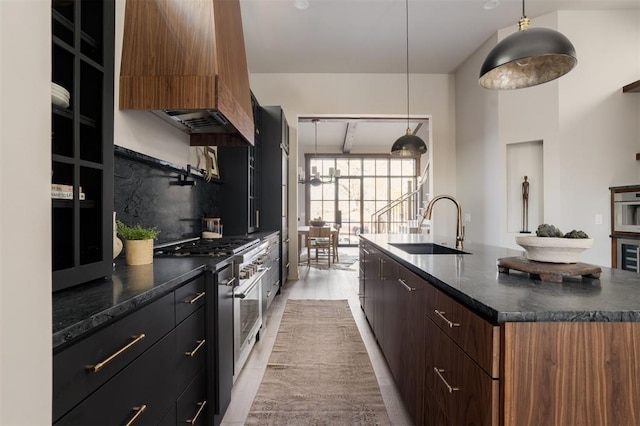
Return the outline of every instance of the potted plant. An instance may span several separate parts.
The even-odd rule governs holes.
[[[120,221],[117,221],[117,232],[125,241],[125,253],[127,265],[140,265],[151,264],[153,261],[153,240],[160,232],[155,227],[151,228],[144,228],[139,224],[132,227],[127,225]]]

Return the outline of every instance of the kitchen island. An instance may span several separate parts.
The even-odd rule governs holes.
[[[640,278],[637,274],[603,267],[600,279],[565,277],[562,283],[541,282],[522,272],[498,273],[496,263],[498,258],[521,255],[519,251],[467,242],[464,249],[467,254],[411,254],[394,244],[441,243],[441,238],[419,235],[361,235],[361,304],[408,408],[417,424],[469,424],[544,425],[597,424],[625,425],[640,423],[640,304]]]

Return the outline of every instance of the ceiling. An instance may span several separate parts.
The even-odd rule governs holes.
[[[254,73],[406,73],[406,27],[405,0],[306,0],[310,6],[302,11],[294,7],[294,3],[305,0],[240,0],[249,72]],[[411,73],[449,74],[454,72],[459,65],[499,29],[516,24],[522,13],[522,0],[408,0],[409,16],[409,68]],[[535,27],[535,17],[557,10],[624,9],[640,9],[640,0],[526,0],[526,13]],[[374,145],[386,138],[383,143],[389,145],[406,131],[406,118],[404,123],[383,123],[362,122],[357,125],[355,146],[361,133],[380,136],[366,141]],[[343,143],[348,123],[326,122],[318,123],[318,147],[328,144],[335,148]],[[298,131],[301,144],[314,146],[314,124],[302,122]],[[483,6],[488,3],[499,5],[488,11]]]

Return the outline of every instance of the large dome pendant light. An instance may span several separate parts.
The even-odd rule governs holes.
[[[391,151],[391,156],[406,157],[414,157],[427,153],[427,147],[424,141],[417,136],[413,135],[410,127],[409,126],[409,73],[409,23],[408,0],[406,0],[406,69],[407,77],[406,81],[407,89],[407,127],[406,134],[397,139],[392,146]]]
[[[481,68],[479,82],[481,86],[490,89],[517,89],[534,86],[551,81],[560,77],[572,70],[577,63],[575,48],[566,36],[556,31],[546,28],[536,28],[528,29],[530,22],[525,13],[525,1],[522,0],[522,16],[519,22],[519,31],[507,37],[495,46],[486,58]]]

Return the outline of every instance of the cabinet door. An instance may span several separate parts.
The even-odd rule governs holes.
[[[365,244],[363,249],[365,254],[365,288],[363,297],[364,301],[363,308],[368,321],[372,329],[375,333],[376,314],[375,307],[376,294],[379,290],[380,278],[380,256],[379,251],[369,244]]]
[[[200,308],[189,317],[176,327],[176,337],[177,383],[177,392],[182,392],[190,381],[195,377],[198,372],[204,370],[207,350],[207,341],[205,337],[205,312],[204,308]]]
[[[498,423],[498,399],[499,381],[493,379],[487,374],[455,343],[428,318],[425,329],[425,341],[431,343],[426,353],[426,379],[427,387],[447,416],[453,424],[478,425],[493,425]]]
[[[113,231],[112,221],[113,201],[113,78],[115,10],[113,0],[90,1],[52,1],[52,81],[67,91],[68,100],[52,94],[52,129],[51,142],[52,164],[52,282],[54,291],[112,275]]]
[[[139,424],[156,424],[161,421],[176,400],[176,389],[175,376],[176,372],[175,351],[175,332],[172,331],[138,359],[123,370],[56,423],[62,425],[104,425],[127,424],[135,419]]]
[[[209,410],[210,415],[213,414],[215,421],[209,423],[219,424],[226,411],[231,399],[231,391],[233,383],[234,367],[233,332],[233,288],[232,267],[228,266],[216,273],[215,283],[216,291],[215,297],[207,298],[207,339],[214,343],[213,348],[208,355],[207,373],[208,398],[211,406]]]

